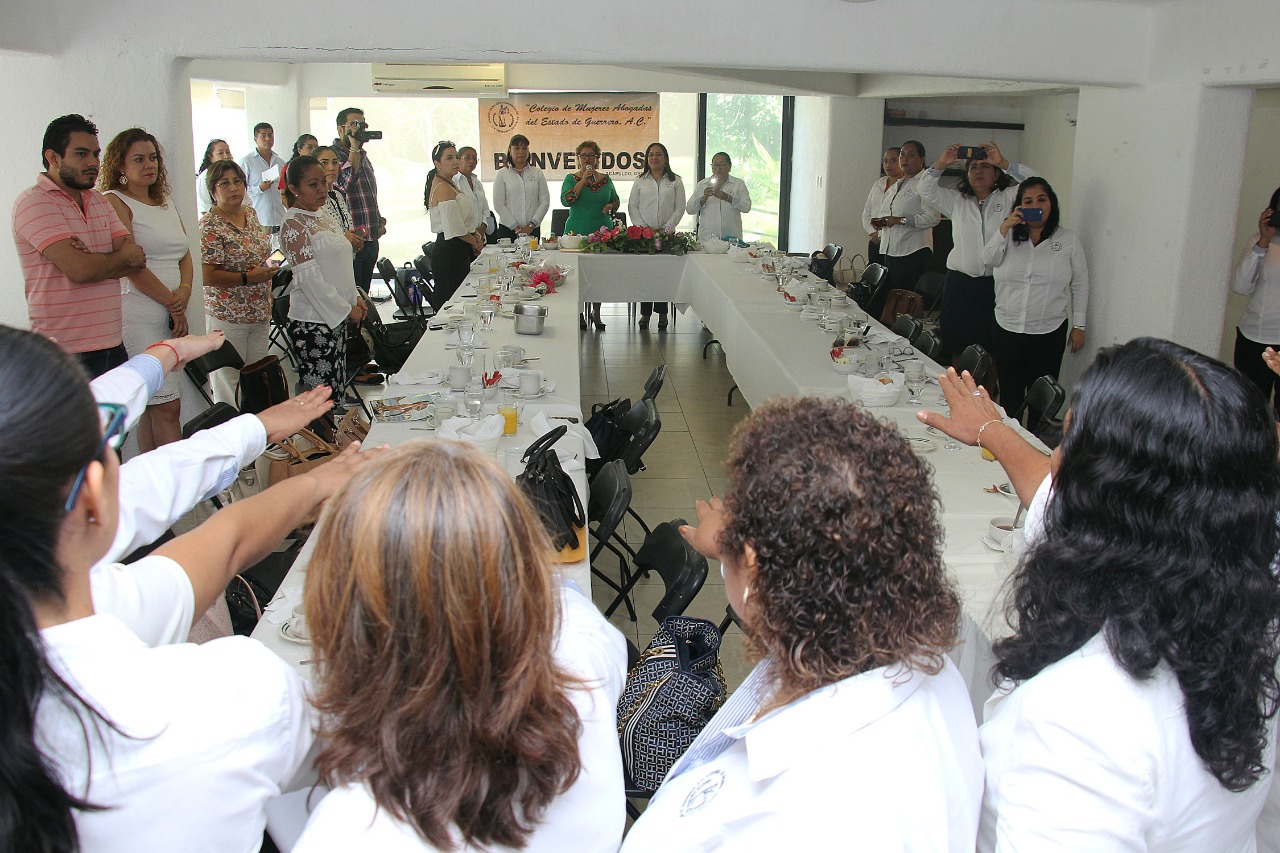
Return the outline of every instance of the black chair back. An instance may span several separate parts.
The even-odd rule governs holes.
[[[619,429],[631,437],[623,448],[620,457],[625,464],[628,474],[633,475],[644,469],[642,457],[661,431],[661,420],[654,399],[643,399],[634,405],[632,409],[619,425]]]
[[[667,370],[666,364],[664,363],[655,368],[651,373],[645,384],[642,400],[654,400],[663,387]]]
[[[913,343],[923,330],[923,323],[918,319],[905,314],[898,317],[894,322],[891,328],[893,334],[906,338]]]
[[[660,624],[664,618],[683,614],[704,584],[708,573],[708,561],[691,546],[679,532],[679,527],[686,523],[682,518],[658,524],[637,553],[634,573],[638,577],[654,571],[661,577],[665,587],[664,595],[652,612],[653,619]]]
[[[937,309],[944,288],[945,280],[944,274],[932,270],[922,274],[915,285],[915,290],[922,295],[926,314]]]
[[[595,523],[595,529],[590,532],[598,541],[590,554],[593,565],[598,555],[618,529],[631,502],[632,488],[623,462],[619,459],[607,463],[590,482],[587,512],[590,520]]]
[[[940,347],[940,343],[937,337],[929,330],[922,330],[913,342],[914,347],[918,353],[928,358],[932,359],[938,351]]]
[[[570,214],[570,210],[562,208],[560,209],[555,209],[551,211],[551,220],[550,233],[558,236],[565,234],[564,229]]]
[[[1031,432],[1038,435],[1057,415],[1066,399],[1065,389],[1049,374],[1038,378],[1030,385],[1021,406],[1013,416],[1016,420],[1020,420],[1024,412],[1029,408],[1033,413],[1033,422],[1027,427]]]
[[[968,369],[977,385],[984,385],[987,380],[991,367],[991,357],[983,347],[976,343],[967,347],[953,363],[954,368],[958,374]]]
[[[236,408],[225,402],[218,402],[213,405],[184,424],[182,428],[182,435],[184,439],[189,438],[197,432],[223,424],[237,417],[241,414]]]
[[[371,334],[373,356],[382,370],[388,376],[400,371],[426,330],[425,324],[412,321],[387,324],[383,322],[376,306],[364,291],[360,289],[359,294],[367,309],[361,326]]]
[[[824,247],[823,252],[832,263],[833,268],[843,255],[843,247],[833,242],[828,244]]]
[[[859,282],[869,287],[873,290],[878,286],[887,273],[887,268],[880,264],[873,263],[868,265],[865,269]]]
[[[214,404],[212,397],[207,391],[205,387],[209,377],[214,371],[224,368],[231,368],[238,370],[244,367],[244,361],[231,342],[226,341],[219,349],[215,351],[190,361],[184,366],[184,372],[204,397],[210,405]]]

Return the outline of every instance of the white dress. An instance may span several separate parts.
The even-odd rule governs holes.
[[[530,837],[522,853],[612,853],[618,849],[625,822],[625,803],[622,764],[616,729],[616,707],[626,676],[626,646],[622,635],[604,619],[594,605],[580,593],[562,587],[560,629],[553,652],[556,664],[584,682],[584,688],[572,690],[571,699],[583,725],[577,741],[583,769],[570,789],[552,801],[543,818]],[[294,849],[294,853],[346,853],[366,850],[381,853],[417,853],[433,849],[409,826],[379,808],[365,784],[355,783],[336,788],[319,801]],[[484,853],[498,853],[509,848],[487,848]],[[460,849],[469,853],[476,849],[469,846]]]
[[[171,201],[157,206],[145,204],[114,190],[108,190],[105,194],[113,195],[125,202],[133,215],[132,228],[135,242],[146,252],[146,267],[172,292],[181,284],[179,263],[189,250],[188,239],[175,205]],[[141,292],[127,278],[121,277],[123,321],[123,342],[129,355],[141,354],[149,345],[171,337],[170,316],[166,308]],[[182,373],[175,371],[167,375],[161,389],[150,401],[151,406],[180,398]]]

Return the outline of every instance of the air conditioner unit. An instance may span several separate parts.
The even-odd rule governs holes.
[[[415,94],[442,97],[450,96],[467,97],[506,97],[505,64],[449,65],[393,64],[374,63],[372,67],[374,93]]]

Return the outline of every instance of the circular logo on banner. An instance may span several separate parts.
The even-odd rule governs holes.
[[[517,126],[519,117],[517,108],[508,101],[500,101],[489,108],[488,115],[488,121],[493,130],[504,133],[511,131]]]
[[[1052,251],[1056,252],[1060,252],[1062,248],[1062,244],[1058,241],[1054,241],[1051,245]]]
[[[698,811],[704,807],[719,793],[725,782],[725,772],[716,769],[704,777],[690,790],[681,808],[681,818]]]

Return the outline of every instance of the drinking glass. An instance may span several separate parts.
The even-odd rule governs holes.
[[[464,403],[467,416],[478,420],[482,411],[484,403],[484,390],[483,386],[480,382],[474,381],[468,384],[464,392]]]
[[[473,344],[461,344],[456,348],[455,353],[459,364],[470,367],[474,364],[475,350]]]
[[[500,372],[506,371],[512,368],[514,363],[512,354],[509,350],[501,349],[495,355],[495,370]]]
[[[458,339],[461,346],[473,346],[475,341],[476,328],[473,322],[467,321],[459,324],[458,329]]]
[[[921,405],[922,401],[918,397],[923,390],[926,379],[925,372],[921,369],[914,368],[907,371],[905,375],[905,384],[910,396],[907,402],[911,405]]]
[[[492,330],[495,313],[495,308],[491,302],[487,301],[479,308],[478,312],[481,323],[482,330]]]

